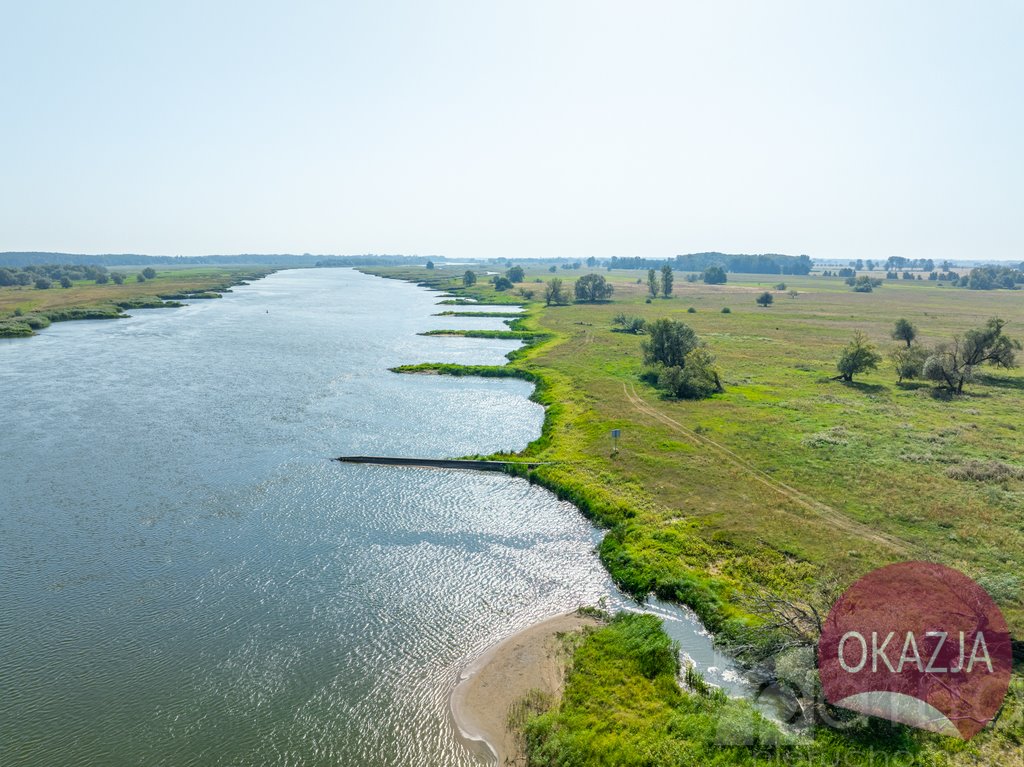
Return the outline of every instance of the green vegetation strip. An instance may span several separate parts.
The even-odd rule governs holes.
[[[484,330],[472,329],[468,330],[456,329],[439,329],[418,333],[423,336],[459,336],[471,338],[498,339],[525,340],[532,340],[547,337],[547,334],[517,330]]]
[[[479,317],[500,318],[512,319],[524,317],[524,313],[489,311],[445,311],[434,314],[433,316]]]

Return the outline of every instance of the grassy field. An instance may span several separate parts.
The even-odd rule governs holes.
[[[257,279],[274,270],[260,267],[204,267],[158,270],[156,278],[140,283],[135,280],[135,273],[141,271],[141,267],[134,270],[128,268],[116,269],[128,275],[123,285],[117,285],[113,281],[98,286],[92,281],[75,281],[71,288],[64,289],[57,285],[43,291],[31,286],[0,287],[0,329],[20,325],[20,317],[41,317],[46,322],[65,319],[118,316],[122,309],[134,306],[160,306],[162,302],[158,297],[210,292],[211,298],[244,280]]]
[[[727,636],[752,620],[736,597],[762,591],[799,597],[830,576],[846,583],[881,564],[910,559],[938,560],[979,580],[999,602],[1016,637],[1024,636],[1024,480],[968,481],[951,477],[966,460],[994,461],[1024,467],[1024,377],[1020,370],[989,370],[960,397],[946,398],[924,383],[899,385],[889,362],[850,385],[832,380],[839,351],[857,329],[864,332],[884,351],[895,345],[889,336],[894,321],[903,316],[918,326],[923,344],[944,341],[997,315],[1005,320],[1009,335],[1024,339],[1024,292],[970,291],[927,282],[891,281],[871,293],[854,293],[839,278],[730,276],[728,285],[710,286],[677,278],[673,298],[648,300],[644,273],[602,272],[616,287],[611,303],[545,307],[534,298],[517,328],[551,336],[514,355],[511,366],[540,382],[536,398],[549,407],[544,433],[526,452],[553,465],[539,467],[531,478],[572,501],[610,531],[601,547],[602,559],[621,586],[638,595],[655,592],[690,604],[719,636]],[[612,318],[620,312],[652,319],[668,316],[691,324],[717,357],[726,391],[707,401],[669,401],[641,380],[640,336],[612,332]],[[989,763],[1020,764],[1020,702],[1016,699],[998,737],[975,739],[970,748],[988,749]],[[459,276],[406,268],[369,271],[458,291]],[[583,272],[528,273],[522,287],[543,294],[535,279],[562,278],[568,285]],[[783,279],[786,285],[769,308],[757,307],[754,298]],[[486,284],[464,293],[488,302],[495,296]],[[622,429],[617,452],[612,451],[610,429]],[[933,753],[944,754],[954,746],[944,743]]]

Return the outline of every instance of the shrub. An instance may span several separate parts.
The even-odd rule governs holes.
[[[1012,479],[1024,479],[1024,467],[1014,466],[995,460],[985,462],[974,460],[969,460],[962,463],[948,468],[946,473],[950,478],[962,481],[974,481],[979,482],[992,481],[1003,482]]]
[[[721,313],[726,314],[727,314],[731,313],[731,309],[728,307],[724,307],[721,309]]]
[[[646,323],[644,318],[635,316],[628,316],[623,313],[619,313],[612,319],[612,324],[619,328],[612,328],[618,332],[623,332],[637,335],[643,333]]]
[[[702,345],[687,354],[683,365],[663,368],[658,378],[658,387],[674,397],[682,399],[702,399],[724,391],[715,362],[715,358]]]
[[[696,308],[691,306],[687,309],[687,313],[688,313],[692,314],[697,312]]]

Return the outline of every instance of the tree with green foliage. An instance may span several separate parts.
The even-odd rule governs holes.
[[[551,265],[548,270],[551,273],[555,273],[557,272],[557,268],[555,265]]]
[[[663,296],[667,298],[671,295],[673,288],[673,282],[674,278],[672,269],[670,265],[666,263],[661,268],[661,288]]]
[[[146,282],[146,278],[142,273],[138,273],[137,275],[136,273],[136,282],[138,283],[142,283]]]
[[[142,274],[147,280],[151,279],[155,279],[157,275],[156,271],[152,267],[148,267],[142,270]]]
[[[774,300],[772,293],[766,291],[762,293],[755,299],[757,304],[764,308],[766,308],[772,304]]]
[[[651,297],[657,297],[660,290],[658,277],[655,269],[652,268],[648,270],[647,277],[647,284],[649,293]]]
[[[106,284],[110,281],[108,274],[104,273],[100,273],[95,276],[95,284],[99,285]]]
[[[52,282],[48,278],[40,277],[34,280],[34,287],[40,290],[44,290],[48,289],[52,287]]]
[[[520,283],[524,281],[525,277],[523,268],[520,266],[513,266],[508,269],[505,276],[513,283]]]
[[[889,356],[895,368],[898,378],[898,384],[906,380],[913,380],[921,378],[924,364],[929,354],[928,350],[918,344],[909,344],[905,346],[897,346],[891,351]]]
[[[1010,338],[1003,333],[1006,322],[998,318],[992,318],[983,327],[970,330],[961,337],[955,337],[951,343],[939,345],[925,361],[922,373],[923,377],[939,383],[951,392],[961,395],[965,384],[974,380],[977,368],[985,364],[1003,368],[1010,368],[1016,366],[1016,352],[1022,348],[1021,342]]]
[[[840,373],[836,378],[845,382],[852,382],[855,375],[871,370],[876,369],[882,358],[875,347],[863,332],[857,331],[851,341],[843,350],[837,363],[837,367]]]
[[[428,260],[426,263],[426,269],[430,270],[434,270],[435,268],[434,262],[432,260]]]
[[[475,273],[471,270],[466,270],[463,276],[463,282],[464,286],[469,287],[475,285],[477,281],[477,277]]]
[[[686,356],[701,344],[695,330],[683,322],[666,318],[662,318],[646,324],[647,337],[642,344],[645,364],[653,365],[676,366],[681,367],[685,365]]]
[[[878,278],[873,278],[868,275],[861,275],[859,276],[851,276],[846,279],[846,283],[852,287],[854,292],[867,293],[873,292],[874,288],[880,287],[884,282]]]
[[[714,357],[702,344],[685,355],[683,366],[664,367],[658,377],[658,387],[674,397],[684,399],[702,399],[724,391]]]
[[[72,287],[72,280],[65,276],[60,278],[60,283],[62,288],[67,289]]]
[[[568,302],[566,294],[563,288],[563,281],[559,278],[552,278],[546,283],[544,292],[545,302],[547,306],[564,304]]]
[[[125,280],[125,275],[121,273],[117,272],[112,272],[109,276],[114,283],[118,285],[122,285]]]
[[[904,341],[908,349],[917,337],[917,329],[908,319],[902,318],[896,321],[892,335],[893,340]]]
[[[725,284],[727,281],[727,275],[723,267],[719,265],[713,265],[705,269],[702,275],[703,282],[706,284]]]
[[[492,282],[496,291],[504,291],[512,288],[513,284],[506,276],[497,275],[492,278]]]
[[[574,288],[576,301],[583,303],[594,303],[606,300],[612,295],[614,288],[603,275],[593,274],[588,274],[576,281]]]

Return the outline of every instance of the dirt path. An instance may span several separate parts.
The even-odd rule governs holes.
[[[623,389],[628,401],[640,412],[661,422],[688,439],[697,446],[703,448],[735,466],[752,478],[786,498],[821,517],[834,527],[853,536],[871,541],[901,555],[910,554],[906,544],[893,536],[874,530],[863,524],[851,519],[832,507],[780,481],[754,466],[726,447],[692,430],[648,404],[637,392],[633,384],[623,383]]]

